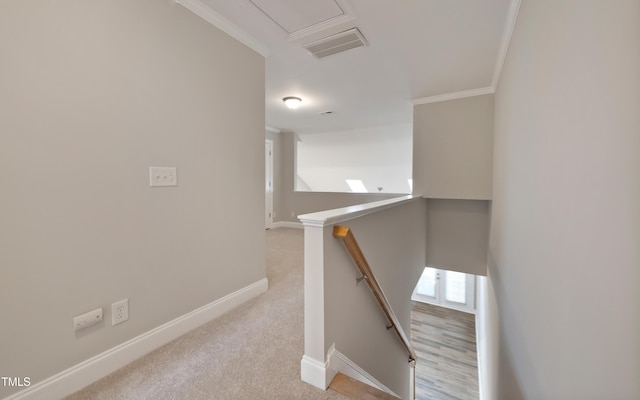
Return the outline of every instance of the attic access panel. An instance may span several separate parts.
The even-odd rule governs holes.
[[[268,17],[281,27],[290,35],[300,31],[346,15],[345,12],[341,7],[336,0],[315,0],[311,1],[289,0],[250,0],[250,2],[264,13]]]

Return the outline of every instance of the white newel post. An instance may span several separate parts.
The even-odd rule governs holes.
[[[328,387],[330,380],[328,364],[326,360],[324,326],[324,225],[323,221],[303,220],[304,228],[304,329],[305,335],[304,346],[305,350],[301,363],[301,380],[324,390]]]

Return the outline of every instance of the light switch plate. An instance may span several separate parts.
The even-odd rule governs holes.
[[[150,187],[167,186],[177,186],[177,167],[149,167],[150,181]]]

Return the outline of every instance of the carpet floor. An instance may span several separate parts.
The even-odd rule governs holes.
[[[266,264],[269,290],[261,296],[190,332],[66,398],[68,400],[114,400],[123,399],[140,400],[153,399],[226,400],[281,399],[326,399],[345,400],[345,397],[331,390],[324,391],[300,381],[300,362],[304,351],[303,310],[303,231],[296,229],[276,229],[266,231]]]

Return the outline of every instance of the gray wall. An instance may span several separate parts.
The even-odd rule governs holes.
[[[279,170],[276,181],[274,206],[276,213],[275,221],[299,222],[297,216],[309,213],[327,210],[403,196],[403,194],[387,194],[337,193],[311,192],[298,192],[294,190],[296,158],[296,146],[297,138],[294,132],[283,132],[278,134],[279,137],[276,156]]]
[[[442,269],[458,271],[476,275],[486,275],[488,236],[489,238],[490,205],[488,201],[474,200],[428,199],[427,212],[427,265]]]
[[[492,399],[640,399],[640,252],[640,118],[640,3],[636,1],[523,1],[496,96],[495,115],[494,186],[489,270],[493,340]]]
[[[413,114],[414,126],[413,151],[413,192],[428,198],[471,199],[486,200],[491,199],[492,181],[493,106],[493,95],[483,95],[473,97],[420,105],[415,105]]]
[[[346,179],[360,179],[369,193],[378,193],[381,186],[383,193],[411,193],[409,181],[412,177],[412,144],[413,128],[411,122],[406,123],[401,125],[381,126],[347,130],[322,132],[299,135],[297,173],[310,189],[303,189],[299,185],[296,189],[320,192],[351,192]]]
[[[263,200],[264,59],[170,0],[37,1],[27,0],[0,2],[0,180],[0,196],[0,369],[2,376],[29,376],[33,384],[173,319],[265,277],[264,261]],[[177,166],[179,187],[149,188],[148,166]],[[103,306],[105,322],[75,335],[72,317]],[[126,298],[130,299],[130,321],[111,327],[110,303]],[[0,387],[0,398],[13,392]]]

